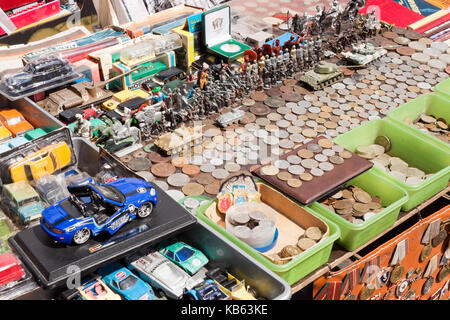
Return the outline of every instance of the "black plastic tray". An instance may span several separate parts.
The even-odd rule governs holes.
[[[73,276],[73,266],[78,267],[82,277],[104,265],[121,258],[144,246],[153,244],[175,235],[195,225],[197,221],[192,215],[155,184],[154,186],[158,193],[158,203],[150,217],[143,219],[137,219],[127,224],[112,237],[100,236],[90,240],[85,244],[81,246],[59,244],[53,241],[39,225],[22,231],[9,239],[10,246],[20,255],[22,260],[34,275],[37,281],[45,287],[52,287],[62,285],[69,277]],[[116,173],[120,172],[122,176],[135,176],[132,172],[128,171],[124,166],[102,152],[101,156],[91,144],[81,139],[74,139],[73,144],[78,160],[78,168],[92,175],[98,172],[99,162],[107,162],[112,165]]]

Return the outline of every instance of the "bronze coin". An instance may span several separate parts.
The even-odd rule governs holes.
[[[294,92],[299,93],[304,95],[309,94],[309,92],[306,88],[296,85],[294,87]]]
[[[245,98],[242,100],[242,104],[245,106],[250,106],[254,105],[255,101],[253,99]]]
[[[205,186],[205,192],[212,195],[217,195],[220,191],[220,185],[217,181],[217,183],[209,184]]]
[[[404,267],[399,265],[392,270],[390,277],[390,281],[393,285],[394,284],[399,281],[402,277],[404,273]]]
[[[166,178],[175,173],[176,172],[176,168],[171,164],[166,162],[161,162],[163,163],[158,163],[152,166],[151,169],[152,174],[158,177]]]
[[[432,246],[429,244],[422,248],[419,259],[420,262],[424,262],[430,255],[432,250]]]
[[[352,157],[352,153],[350,151],[344,150],[345,151],[341,151],[339,154],[339,156],[343,158],[344,159],[350,159]]]
[[[150,154],[149,152],[148,158],[152,161],[150,162],[157,163],[162,163],[167,162],[171,160],[171,157],[169,156],[165,157],[160,155],[159,153],[155,152],[151,152]]]
[[[287,86],[293,87],[294,86],[297,84],[297,80],[293,79],[285,79],[283,82],[284,85]]]
[[[195,177],[195,181],[203,185],[218,183],[218,180],[213,177],[210,173],[200,173]]]
[[[281,92],[282,93],[279,87],[273,87],[271,88],[266,91],[268,96],[273,97],[277,97],[281,96]]]
[[[397,49],[396,47],[396,52],[401,55],[408,56],[410,56],[415,53],[415,50],[409,47],[398,47]]]
[[[305,148],[303,149],[298,150],[297,155],[303,159],[309,159],[313,157],[314,156],[314,152],[311,151]]]
[[[292,93],[294,89],[293,90],[293,86],[290,86],[284,85],[280,87],[281,92],[284,93]]]
[[[173,157],[171,161],[172,165],[177,168],[181,168],[189,163],[189,160],[187,158],[183,157]]]
[[[334,164],[338,164],[336,165],[344,163],[344,159],[339,156],[335,155],[334,155],[329,158],[331,163]]]
[[[191,177],[193,177],[199,174],[200,172],[200,168],[196,165],[189,164],[184,166],[183,165],[182,172],[185,174]]]
[[[189,183],[185,185],[182,188],[183,193],[187,196],[195,196],[202,195],[205,190],[205,188],[201,185],[197,183]]]
[[[350,76],[354,74],[355,72],[355,70],[345,67],[340,66],[339,68],[340,68],[342,72],[343,70],[344,76]]]
[[[310,173],[301,173],[303,174],[299,174],[301,175],[299,176],[301,180],[306,181],[310,181],[314,178],[313,177]]]
[[[369,204],[371,201],[371,197],[367,192],[363,191],[356,191],[353,195],[354,199],[362,203]],[[370,206],[367,207],[370,209]]]
[[[381,43],[381,46],[385,48],[387,50],[391,51],[395,51],[397,44],[395,42],[391,41],[387,40],[389,41],[385,41]]]
[[[417,40],[423,37],[424,36],[420,33],[410,30],[406,30],[406,32],[404,34],[405,37],[411,40]]]
[[[398,37],[399,35],[397,33],[389,31],[387,31],[383,33],[382,36],[387,39],[394,39]]]
[[[249,111],[253,114],[257,116],[264,116],[268,115],[271,111],[271,109],[267,106],[263,104],[260,103],[256,103],[254,106],[250,107]]]
[[[404,35],[407,30],[407,29],[395,26],[393,26],[391,30],[391,31],[396,33],[400,35]]]
[[[268,96],[265,92],[261,91],[256,91],[258,92],[254,92],[251,96],[251,98],[255,101],[259,102],[263,102],[264,100],[268,98]]]
[[[431,240],[431,243],[434,248],[435,247],[442,243],[445,239],[447,236],[447,231],[443,229]]]
[[[256,121],[256,117],[253,113],[247,112],[246,113],[240,122],[243,125],[254,122]]]
[[[151,164],[150,160],[145,157],[141,157],[133,159],[127,163],[127,165],[131,170],[136,171],[146,171],[150,168]]]
[[[130,161],[134,158],[130,155],[126,155],[124,156],[119,159],[121,161],[119,162],[126,163],[130,162]]]
[[[292,92],[288,93],[284,93],[282,94],[282,98],[287,102],[297,102],[301,100],[302,98],[301,94],[295,92]]]

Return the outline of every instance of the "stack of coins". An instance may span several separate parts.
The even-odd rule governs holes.
[[[252,230],[260,225],[264,228],[273,228],[275,222],[268,218],[264,213],[260,211],[255,210],[248,212],[241,212],[233,214],[232,216],[228,217],[230,223],[234,226],[239,226],[248,228],[248,231]],[[240,228],[242,231],[246,229]]]
[[[348,186],[322,202],[330,211],[334,212],[346,220],[352,223],[359,224],[364,222],[383,210],[385,209],[381,204],[381,198],[374,196],[372,196],[362,189],[355,186]]]
[[[407,162],[400,158],[391,156],[387,153],[391,147],[391,143],[388,137],[384,136],[380,136],[376,138],[376,144],[357,147],[355,151],[360,156],[371,161],[375,166],[388,173],[400,181],[410,185],[418,185],[433,174],[428,174],[417,168],[410,166]]]
[[[322,231],[317,226],[313,226],[306,229],[304,233],[300,236],[296,245],[288,245],[282,248],[281,251],[271,256],[272,260],[277,264],[283,264],[289,262],[293,257],[297,256],[318,243],[322,239],[324,235]]]
[[[447,123],[445,119],[441,118],[437,118],[431,115],[428,115],[423,113],[417,119],[413,120],[415,121],[411,124],[418,129],[436,137],[445,142],[450,144],[450,131]],[[405,122],[410,123],[411,119],[406,119]]]

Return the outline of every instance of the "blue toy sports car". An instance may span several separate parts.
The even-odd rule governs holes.
[[[56,241],[69,244],[73,242],[78,245],[83,244],[93,237],[106,231],[113,234],[120,229],[123,225],[137,217],[142,218],[148,217],[157,203],[157,193],[153,186],[144,180],[133,178],[120,178],[110,183],[104,184],[89,183],[88,185],[68,186],[69,197],[45,209],[42,213],[41,226]]]
[[[105,270],[100,270],[99,273],[102,274],[102,280],[113,290],[122,296],[127,300],[154,300],[155,296],[154,292],[151,286],[147,283],[133,274],[130,270],[125,267],[120,267],[116,269],[110,273],[103,275],[110,266],[116,266],[117,262],[109,266],[107,266]]]
[[[231,300],[231,297],[224,293],[217,284],[212,280],[208,279],[198,286],[186,292],[185,297],[189,300]]]

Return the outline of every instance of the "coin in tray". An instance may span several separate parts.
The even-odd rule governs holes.
[[[319,136],[306,143],[280,156],[280,159],[255,167],[252,171],[261,178],[294,198],[304,204],[308,204],[314,201],[358,175],[371,168],[372,164],[366,159],[381,153],[383,147],[379,146],[379,150],[361,150],[366,152],[367,156],[365,158],[357,155],[350,151],[343,148],[324,136]]]

